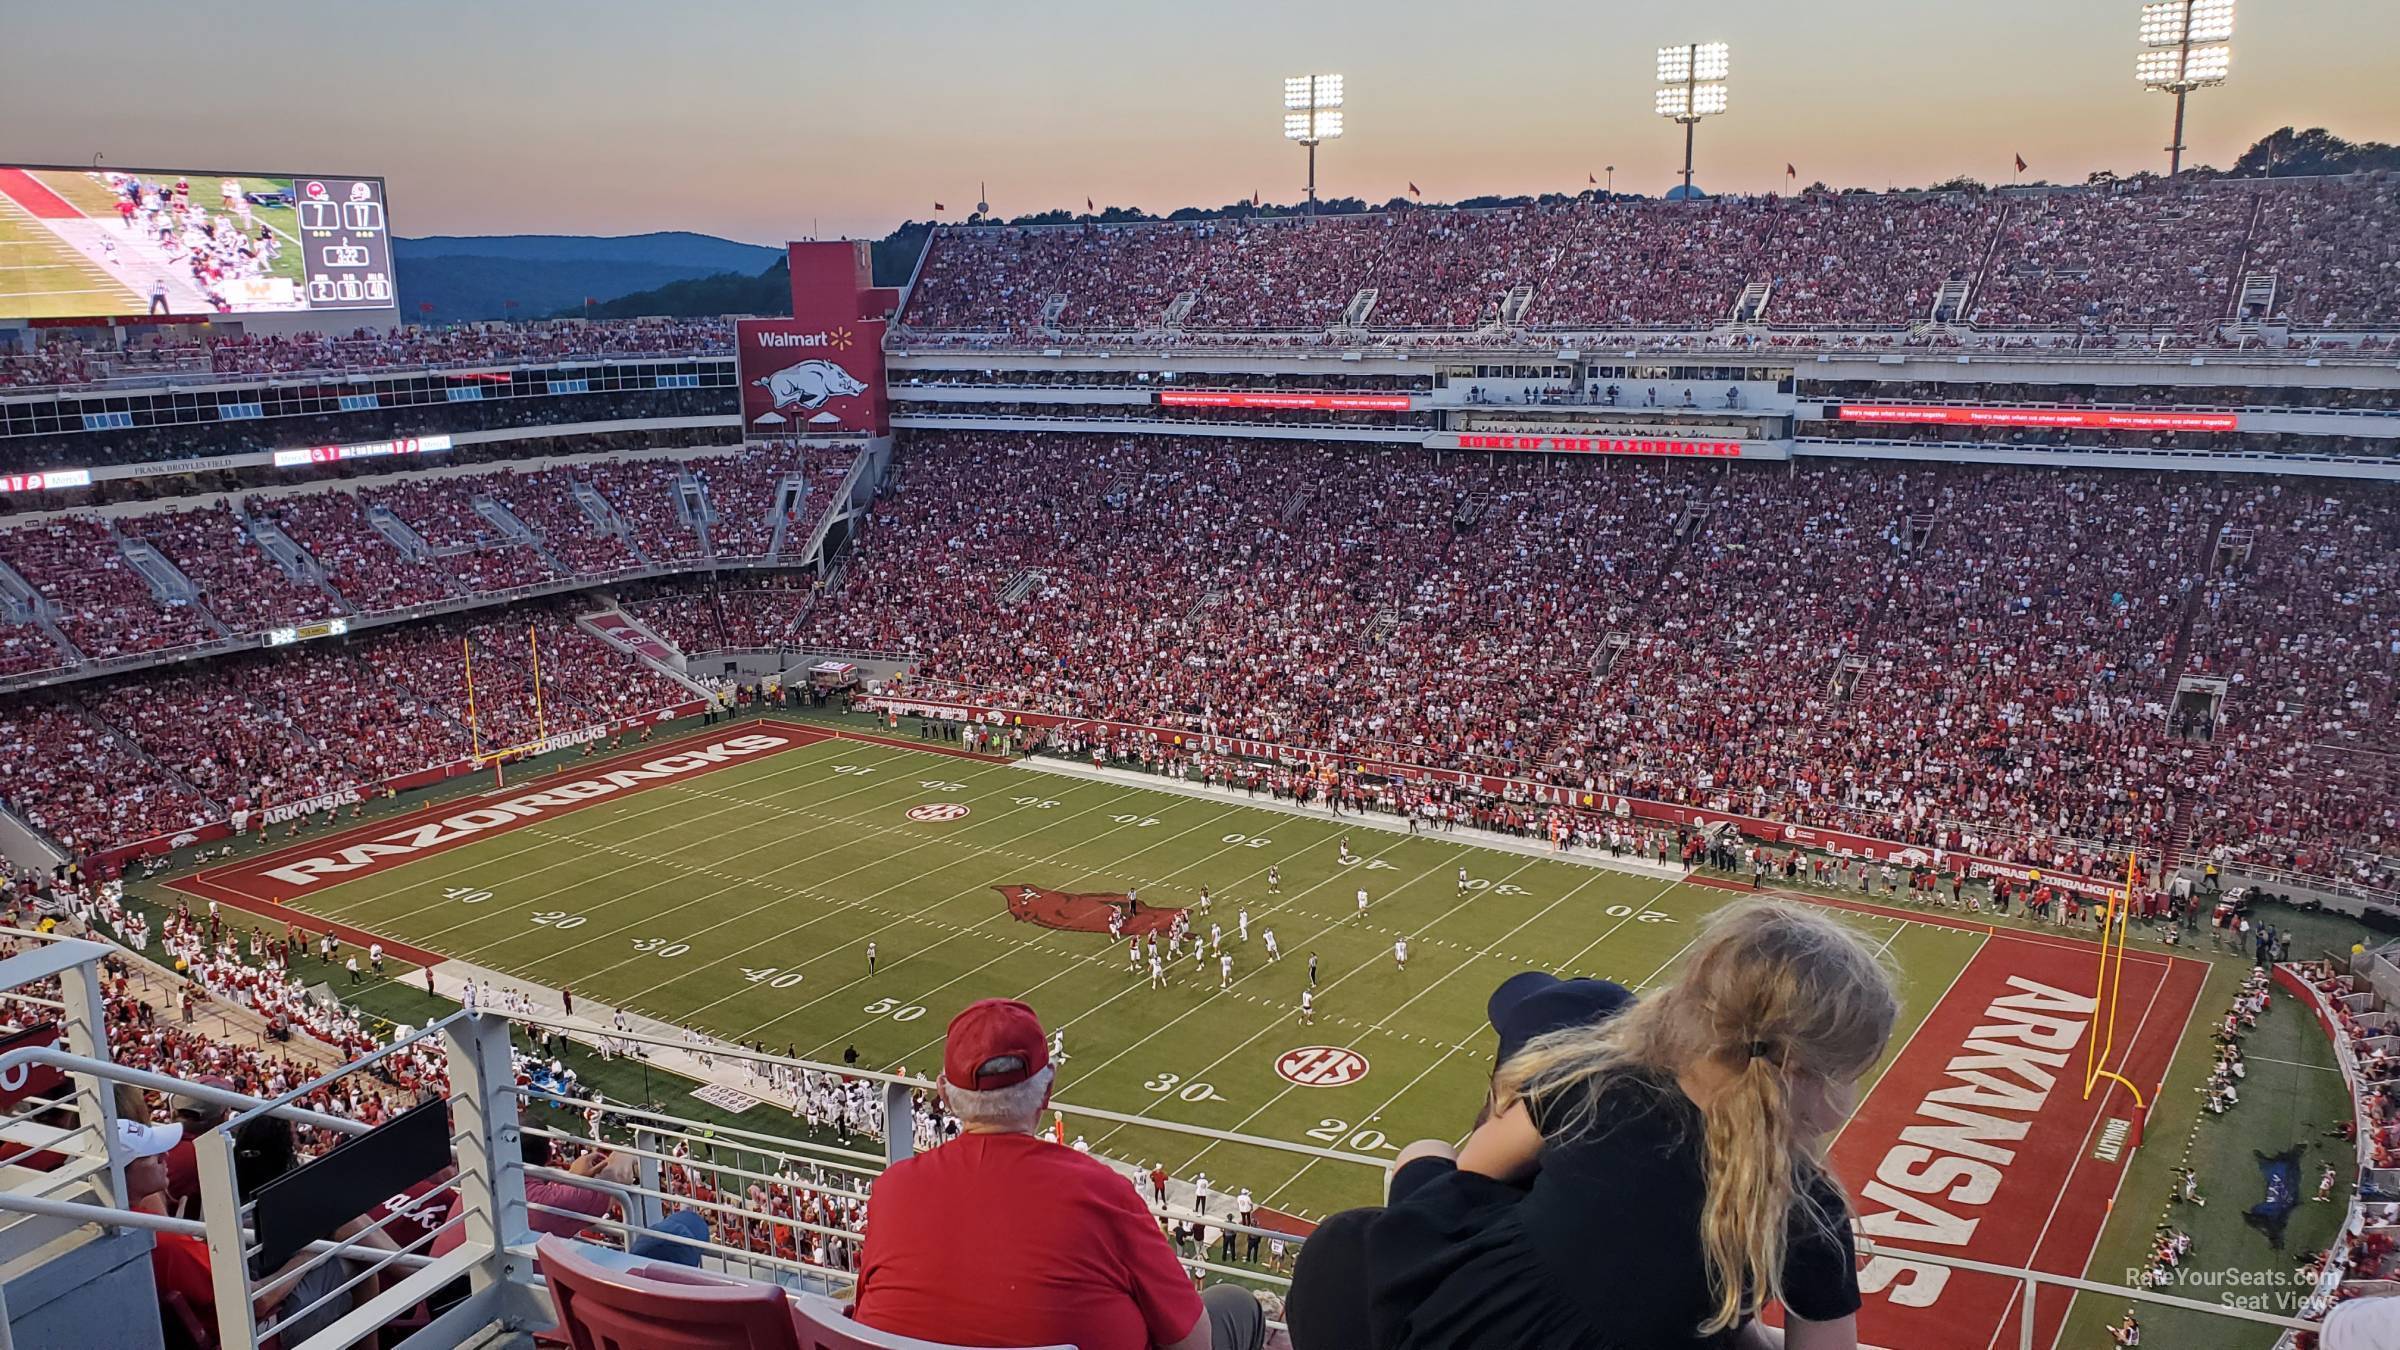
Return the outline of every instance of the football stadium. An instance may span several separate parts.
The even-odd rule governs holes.
[[[950,210],[877,239],[824,237],[797,196],[765,268],[485,319],[411,285],[410,175],[355,161],[306,170],[123,167],[60,143],[0,169],[0,986],[0,1343],[13,1347],[1312,1350],[1436,1347],[2360,1350],[2400,1334],[2400,150],[2285,129],[2218,169],[2185,144],[2233,67],[2235,0],[2162,0],[2095,11],[2175,128],[2160,163],[1916,188],[1841,184],[1711,191],[1716,119],[1740,114],[1742,35],[1622,34],[1640,114],[1682,167],[1448,203],[1334,193],[1379,110],[1445,96],[1320,73],[1255,82],[1261,156],[1298,186],[1213,209]]]

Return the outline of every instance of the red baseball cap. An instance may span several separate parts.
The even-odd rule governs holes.
[[[942,1077],[951,1085],[974,1091],[989,1091],[1013,1086],[1032,1077],[1050,1063],[1046,1038],[1035,1013],[1025,1002],[993,998],[976,1001],[960,1012],[947,1027]],[[979,1073],[980,1067],[995,1058],[1018,1056],[1024,1061],[1021,1069],[992,1073]]]

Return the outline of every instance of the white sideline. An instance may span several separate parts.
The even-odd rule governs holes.
[[[1349,828],[1407,834],[1406,820],[1380,811],[1336,815],[1329,810],[1297,804],[1268,795],[1253,796],[1241,789],[1193,782],[1137,770],[1089,765],[1035,754],[1016,761],[1019,768],[1071,777],[1124,783],[1187,796],[1234,801],[1254,809],[1340,823]],[[1689,875],[1689,869],[1630,856],[1621,858],[1586,850],[1553,850],[1543,842],[1462,824],[1458,829],[1424,829],[1420,836],[1437,842],[1452,841],[1492,850],[1679,882]]]

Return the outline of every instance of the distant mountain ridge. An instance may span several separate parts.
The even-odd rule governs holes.
[[[782,250],[690,232],[674,231],[611,237],[555,235],[447,236],[394,239],[402,319],[411,322],[443,323],[495,319],[528,319],[581,311],[588,298],[597,307],[621,296],[732,272],[754,276],[779,260]]]
[[[718,271],[757,271],[770,264],[782,250],[688,231],[669,231],[623,236],[535,235],[401,237],[394,240],[397,257],[402,261],[437,256],[475,256],[566,261],[596,261],[708,267]]]

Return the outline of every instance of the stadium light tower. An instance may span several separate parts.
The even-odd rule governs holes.
[[[1685,130],[1683,185],[1687,199],[1693,194],[1693,157],[1696,126],[1703,118],[1727,111],[1726,79],[1729,72],[1729,45],[1721,41],[1670,46],[1658,48],[1656,113],[1682,125]]]
[[[1323,140],[1338,139],[1343,133],[1344,77],[1338,73],[1289,77],[1284,82],[1284,137],[1306,146],[1308,153],[1307,211],[1312,218],[1316,212],[1316,149]]]
[[[2156,0],[2142,7],[2139,34],[2145,50],[2137,55],[2136,77],[2146,88],[2175,95],[2175,110],[2170,152],[2170,178],[2179,174],[2184,144],[2185,104],[2189,91],[2224,84],[2229,72],[2236,0]]]

